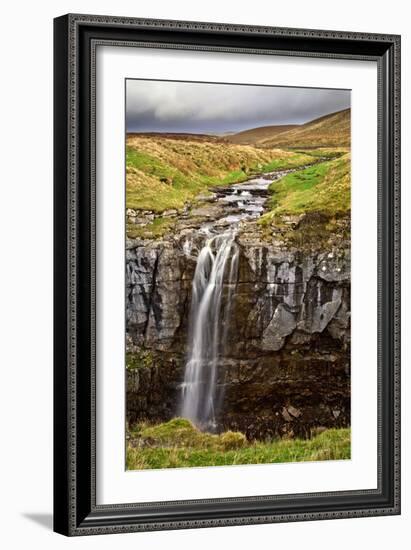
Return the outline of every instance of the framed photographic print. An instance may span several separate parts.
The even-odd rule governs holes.
[[[54,529],[65,536],[398,514],[400,510],[400,233],[400,37],[387,35],[80,15],[55,18],[55,388]]]

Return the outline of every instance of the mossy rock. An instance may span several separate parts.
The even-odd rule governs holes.
[[[228,431],[220,435],[220,440],[221,446],[223,450],[232,450],[239,449],[247,445],[247,440],[245,435],[240,432]]]
[[[141,437],[143,441],[147,441],[152,445],[159,445],[167,447],[172,447],[177,446],[202,448],[213,443],[213,434],[204,433],[197,429],[189,420],[182,418],[174,418],[168,422],[148,427],[141,431]]]
[[[196,449],[201,449],[230,450],[239,449],[248,444],[245,435],[239,432],[228,431],[219,435],[201,431],[188,420],[183,418],[175,418],[167,422],[152,426],[144,427],[138,431],[138,435],[143,445],[151,447],[182,447]]]

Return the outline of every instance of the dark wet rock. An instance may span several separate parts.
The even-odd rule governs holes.
[[[283,407],[281,411],[281,414],[283,418],[286,422],[292,422],[293,420],[293,419],[290,415],[286,407]]]
[[[297,409],[291,405],[290,405],[287,410],[294,418],[299,418],[301,415],[302,414],[300,410],[298,409]]]

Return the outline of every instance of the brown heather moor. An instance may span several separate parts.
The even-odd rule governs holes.
[[[258,141],[257,145],[264,147],[288,147],[292,148],[317,147],[350,147],[350,141],[351,109],[348,109],[322,117],[296,127],[286,132],[280,133],[268,138]]]

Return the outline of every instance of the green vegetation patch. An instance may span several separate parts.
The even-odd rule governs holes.
[[[203,432],[197,429],[189,420],[182,418],[174,418],[168,422],[152,426],[143,424],[137,425],[133,427],[133,433],[138,435],[142,444],[151,447],[175,448],[212,449],[222,451],[244,446],[247,442],[245,437],[242,433],[229,431],[219,435]]]
[[[153,366],[153,356],[151,350],[140,350],[142,351],[131,353],[126,353],[126,369],[132,371],[137,370],[141,368],[149,368]]]
[[[126,203],[128,208],[150,210],[159,213],[171,208],[180,209],[197,195],[214,185],[225,185],[246,180],[248,176],[244,170],[234,170],[219,176],[202,175],[200,169],[198,174],[186,173],[151,156],[127,147],[127,176]]]
[[[305,152],[294,152],[289,156],[282,158],[276,158],[262,166],[262,172],[267,172],[285,170],[306,166],[312,164],[318,160],[313,158],[313,156]]]
[[[144,239],[148,239],[157,238],[161,237],[171,230],[174,226],[175,220],[171,218],[163,218],[159,217],[154,219],[153,222],[143,226],[139,225],[131,224],[127,224],[126,229],[126,233],[128,238],[133,239],[139,238]]]
[[[279,215],[293,215],[311,212],[324,212],[328,214],[345,213],[349,211],[351,198],[350,187],[350,158],[347,154],[340,158],[316,164],[305,169],[285,176],[280,180],[272,183],[269,188],[271,195],[269,202],[270,211],[260,219],[263,224],[269,222]]]
[[[178,418],[156,426],[146,426],[134,427],[130,437],[137,437],[138,445],[133,445],[130,441],[127,450],[127,469],[167,468],[197,466],[207,466],[276,463],[307,461],[350,459],[350,428],[330,429],[308,440],[296,439],[281,439],[269,442],[247,442],[245,436],[239,432],[228,432],[218,435],[200,432],[187,420]]]
[[[280,229],[284,240],[292,247],[308,251],[320,251],[329,246],[346,246],[350,238],[350,221],[349,216],[342,214],[328,215],[323,212],[319,212],[313,211],[304,215],[296,227],[284,224],[280,221],[276,221],[276,229]],[[263,230],[268,239],[271,235],[272,225],[264,225]]]

